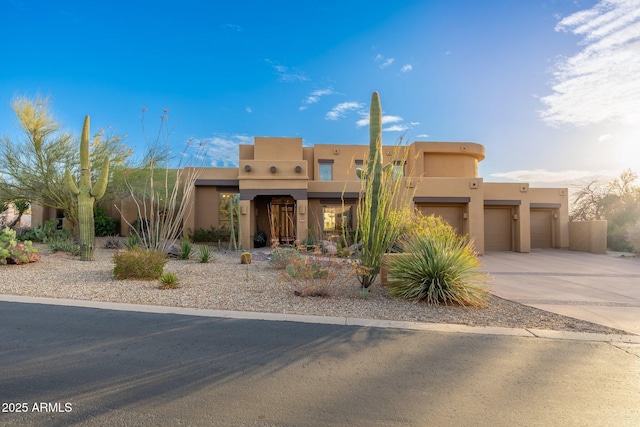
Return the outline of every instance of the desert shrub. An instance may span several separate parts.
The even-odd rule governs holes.
[[[0,234],[0,264],[23,264],[38,260],[36,253],[38,251],[32,247],[32,242],[28,241],[18,242],[15,231],[7,227],[5,227]]]
[[[634,225],[630,227],[627,233],[627,239],[634,253],[640,253],[640,221]]]
[[[241,264],[251,264],[252,260],[252,254],[249,252],[243,252],[241,255],[240,262],[241,260]]]
[[[176,274],[172,272],[167,272],[162,274],[159,278],[160,285],[159,288],[162,289],[174,289],[179,288],[179,280]]]
[[[57,230],[58,221],[55,219],[51,219],[44,222],[44,224],[34,227],[22,234],[21,240],[29,240],[35,242],[39,242],[46,243],[50,240],[56,238],[69,239],[72,237],[70,231],[66,229]]]
[[[47,247],[53,252],[63,252],[68,253],[74,256],[80,255],[80,246],[75,240],[70,238],[54,237],[47,242]]]
[[[401,248],[404,253],[391,260],[389,278],[391,295],[415,301],[424,301],[430,304],[456,304],[466,306],[485,306],[487,296],[486,277],[480,270],[481,264],[474,250],[472,242],[451,230],[443,233],[417,233],[404,238],[400,243]]]
[[[337,263],[331,260],[312,257],[299,257],[292,258],[282,273],[282,279],[292,286],[295,295],[305,297],[327,297],[331,295],[332,290],[353,280],[355,271],[350,263],[339,262]]]
[[[95,236],[102,237],[116,234],[118,225],[117,221],[108,216],[107,211],[103,206],[96,204],[94,207],[94,224]]]
[[[271,266],[277,269],[285,269],[292,261],[299,260],[303,257],[296,249],[292,248],[279,248],[271,252],[271,256],[269,262]]]
[[[118,236],[110,235],[109,234],[104,241],[103,247],[106,249],[121,249],[122,245],[120,238]]]
[[[124,251],[117,252],[114,256],[114,261],[115,265],[113,273],[118,280],[129,279],[156,280],[161,276],[164,267],[167,261],[165,254],[158,251],[144,249],[138,246],[135,246]]]
[[[201,263],[207,263],[213,260],[214,260],[213,254],[210,247],[206,245],[203,245],[199,247],[198,254],[198,258]]]
[[[203,242],[229,242],[231,234],[230,228],[224,225],[222,227],[218,228],[212,226],[208,229],[203,228],[195,229],[190,236],[191,241],[200,243]]]
[[[193,252],[193,243],[188,239],[184,239],[182,240],[181,240],[179,253],[178,255],[180,259],[186,260],[190,259],[191,256]]]

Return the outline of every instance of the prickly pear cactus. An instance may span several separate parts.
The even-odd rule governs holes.
[[[17,241],[15,231],[7,227],[0,234],[0,264],[23,264],[38,261],[39,257],[36,253],[36,249],[32,247],[32,241],[19,242]]]
[[[92,187],[91,178],[91,167],[89,157],[89,139],[90,117],[86,116],[84,122],[80,146],[80,181],[78,186],[72,176],[70,171],[66,169],[65,178],[70,191],[77,197],[78,215],[78,224],[81,260],[86,261],[90,261],[94,259],[95,240],[94,217],[94,202],[100,199],[104,194],[108,183],[109,167],[109,159],[105,159],[102,169],[96,183]]]

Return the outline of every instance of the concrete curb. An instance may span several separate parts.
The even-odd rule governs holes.
[[[339,317],[331,317],[304,315],[203,309],[120,303],[24,296],[6,295],[0,294],[0,301],[8,302],[38,304],[101,309],[147,313],[172,314],[191,316],[274,321],[284,321],[306,323],[401,329],[419,331],[478,334],[538,338],[621,343],[630,344],[640,344],[640,335],[618,335],[532,329],[476,326],[400,321]]]

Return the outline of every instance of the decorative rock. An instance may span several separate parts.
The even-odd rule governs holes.
[[[324,249],[327,255],[336,255],[337,253],[337,249],[336,245],[332,244],[330,244],[324,246]]]

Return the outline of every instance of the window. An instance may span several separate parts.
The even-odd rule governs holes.
[[[239,197],[239,193],[219,193],[219,207],[218,218],[219,226],[223,226],[230,227],[231,223],[231,208],[233,211],[234,227],[237,227],[238,221],[238,214],[237,209]]]
[[[323,205],[323,229],[325,238],[337,237],[342,236],[343,230],[348,233],[351,229],[352,209],[352,205],[348,205],[342,206],[340,203],[335,205]]]
[[[333,177],[333,160],[325,160],[322,159],[318,160],[319,166],[319,181],[332,181]]]
[[[364,165],[364,164],[363,160],[355,160],[356,174],[356,181],[360,181],[360,178],[357,171],[359,169],[363,169]]]
[[[395,161],[394,164],[393,179],[396,180],[403,177],[404,175],[404,166],[403,162],[397,161]]]

